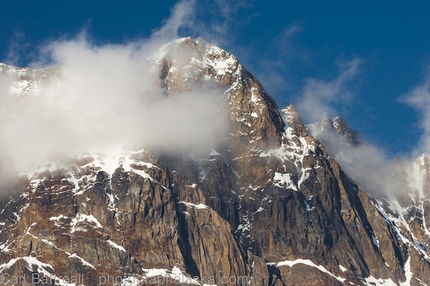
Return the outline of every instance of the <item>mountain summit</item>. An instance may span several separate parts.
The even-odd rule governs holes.
[[[92,154],[48,162],[10,187],[20,194],[12,198],[4,196],[0,215],[0,272],[12,285],[21,283],[11,280],[21,278],[22,285],[128,285],[159,284],[174,285],[423,285],[430,284],[430,259],[421,237],[411,230],[412,225],[400,224],[393,213],[387,213],[383,200],[371,196],[344,173],[341,166],[328,154],[325,146],[310,134],[293,105],[280,110],[256,78],[240,64],[236,57],[199,39],[184,38],[165,45],[149,58],[156,85],[163,91],[162,96],[179,96],[195,89],[201,92],[213,88],[222,89],[222,104],[219,108],[227,113],[228,132],[205,154],[188,151],[180,154],[169,152],[169,147],[151,148],[139,142],[129,143],[120,153],[104,155]],[[52,73],[52,69],[30,71],[2,65],[2,71],[13,77],[14,95],[25,93]],[[339,118],[325,124],[358,145],[359,137]],[[427,201],[424,197],[421,204],[427,206]],[[426,220],[424,213],[417,218]],[[424,223],[423,232],[429,232]]]

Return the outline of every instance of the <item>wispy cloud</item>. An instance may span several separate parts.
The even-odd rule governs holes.
[[[402,95],[399,99],[400,101],[405,103],[416,109],[420,115],[419,124],[423,131],[423,133],[420,140],[415,148],[412,152],[412,157],[416,157],[423,153],[430,154],[430,66],[423,81],[418,85],[413,88],[406,94]]]
[[[20,32],[15,32],[10,42],[8,51],[6,56],[5,61],[6,62],[13,65],[19,65],[20,63],[20,59],[25,50],[29,47],[29,44],[25,42],[25,37],[24,33]]]
[[[247,1],[243,0],[237,1],[218,0],[214,1],[206,0],[195,2],[194,8],[190,21],[191,24],[182,30],[187,36],[196,37],[200,37],[213,44],[227,48],[235,45],[234,40],[235,35],[240,27],[246,25],[248,20],[254,16],[252,15],[247,15],[239,12],[250,8],[252,5],[252,1]],[[208,17],[207,13],[203,13],[202,11],[212,11],[210,17]]]
[[[305,59],[306,50],[298,49],[294,44],[295,40],[301,32],[305,30],[304,21],[298,20],[288,25],[274,38],[268,43],[264,54],[257,56],[258,60],[255,61],[256,57],[252,57],[247,61],[252,61],[250,64],[255,70],[256,75],[262,83],[275,98],[279,95],[285,96],[287,92],[291,91],[291,62]]]
[[[357,76],[364,61],[355,56],[352,60],[338,63],[339,69],[339,74],[335,79],[327,81],[313,78],[306,79],[305,84],[298,99],[297,107],[301,114],[307,122],[315,122],[319,120],[325,112],[332,114],[336,114],[335,104],[346,103],[352,98],[352,94],[350,88],[351,81]]]
[[[297,52],[293,45],[293,41],[296,36],[300,33],[305,30],[305,21],[301,20],[297,20],[288,25],[272,40],[273,50],[277,51],[278,55],[280,55],[284,57],[288,57],[297,56]]]
[[[179,38],[179,30],[182,28],[188,28],[193,27],[193,21],[195,16],[195,12],[196,0],[183,0],[178,2],[177,2],[171,10],[171,15],[158,30],[154,30],[152,36],[152,40],[159,39],[165,41],[170,41]]]

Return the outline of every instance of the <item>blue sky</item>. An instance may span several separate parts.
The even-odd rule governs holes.
[[[305,120],[310,121],[320,112],[312,112],[317,104],[320,111],[329,111],[332,116],[340,115],[368,141],[384,149],[391,156],[402,156],[416,150],[427,150],[423,137],[427,134],[426,122],[429,102],[427,85],[430,60],[430,32],[428,19],[430,4],[424,1],[414,1],[412,5],[402,1],[338,1],[285,1],[261,0],[236,2],[220,0],[216,1],[200,1],[184,0],[181,7],[184,13],[177,27],[179,36],[201,36],[209,42],[214,43],[232,53],[261,81],[263,85],[276,100],[280,108],[291,102],[302,107]],[[24,66],[37,58],[39,48],[50,41],[62,38],[71,38],[85,29],[96,44],[124,43],[148,37],[168,20],[177,1],[105,1],[22,1],[2,0],[0,4],[0,62]]]

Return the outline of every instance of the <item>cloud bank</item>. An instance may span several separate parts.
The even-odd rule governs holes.
[[[193,1],[181,1],[173,8],[171,17],[149,38],[123,44],[97,45],[91,42],[89,36],[83,33],[72,39],[52,41],[41,48],[38,58],[30,65],[36,71],[28,73],[30,77],[35,74],[40,75],[33,91],[22,94],[10,94],[16,84],[14,77],[6,76],[1,77],[0,92],[0,146],[1,154],[13,160],[16,166],[21,169],[32,166],[51,156],[55,157],[80,153],[85,151],[104,150],[131,142],[140,142],[151,148],[165,148],[178,154],[190,151],[197,152],[207,152],[223,138],[227,129],[227,118],[222,110],[222,100],[223,90],[210,86],[210,88],[196,87],[188,91],[168,94],[160,87],[159,68],[154,56],[160,47],[178,36],[178,29],[189,24]],[[174,54],[179,59],[189,55],[178,53]]]

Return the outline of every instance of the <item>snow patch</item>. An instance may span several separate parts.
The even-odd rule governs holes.
[[[94,269],[97,269],[94,266],[79,256],[75,253],[71,255],[70,254],[69,258],[76,258],[81,261],[82,264],[86,266],[88,266]]]
[[[349,270],[341,265],[339,265],[339,267],[343,273],[344,272],[346,271]]]
[[[399,285],[402,286],[406,286],[411,285],[411,282],[413,274],[411,271],[411,267],[410,262],[411,259],[410,256],[404,266],[404,269],[406,278],[405,282],[403,282]]]
[[[154,280],[149,279],[147,278],[156,277],[160,277],[158,276],[164,277],[168,279],[175,284],[187,284],[200,285],[200,284],[197,280],[185,275],[178,267],[174,266],[172,270],[162,269],[141,269],[145,272],[143,281],[146,282],[150,282]],[[130,285],[128,284],[123,284],[126,285]],[[141,284],[136,284],[139,285],[143,285]],[[164,281],[165,282],[168,280]]]
[[[297,264],[303,264],[316,268],[322,272],[327,274],[339,281],[343,283],[346,279],[335,275],[330,272],[324,267],[320,265],[317,265],[310,260],[308,259],[297,259],[291,261],[287,260],[285,261],[279,262],[275,265],[278,267],[283,266],[287,266],[291,267]]]
[[[200,209],[207,209],[210,207],[204,204],[195,204],[183,201],[178,202],[182,204],[183,204],[191,208]]]
[[[111,240],[107,240],[108,243],[115,248],[120,250],[121,251],[126,252],[125,248],[117,244]]]
[[[391,286],[399,286],[395,282],[390,279],[381,279],[383,278],[378,279],[374,278],[376,277],[370,276],[366,278],[365,279],[365,285],[372,286],[378,285]],[[409,285],[408,283],[407,285]]]
[[[80,213],[78,213],[75,218],[73,218],[70,225],[71,225],[71,233],[73,233],[77,231],[86,231],[86,228],[78,225],[80,224],[91,224],[96,226],[96,228],[103,228],[99,221],[92,215],[87,215]]]
[[[275,172],[273,179],[274,185],[279,187],[282,188],[292,189],[293,190],[298,191],[297,187],[293,181],[292,178],[291,174],[287,173],[283,174],[278,172]]]

